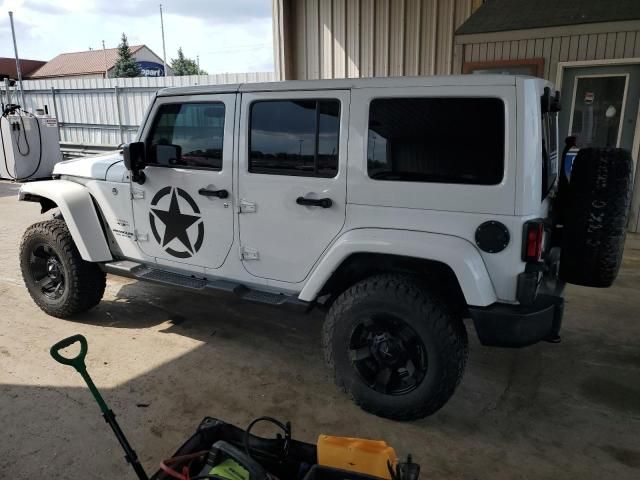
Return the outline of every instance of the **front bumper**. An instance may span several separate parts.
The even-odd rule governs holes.
[[[521,347],[528,346],[543,340],[557,341],[561,326],[564,307],[564,299],[560,296],[544,294],[538,294],[535,300],[529,305],[513,305],[497,303],[487,307],[469,307],[469,311],[474,323],[480,342],[487,346],[512,347]]]

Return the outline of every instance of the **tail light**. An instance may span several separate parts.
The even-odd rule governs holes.
[[[544,224],[543,220],[535,220],[524,223],[522,256],[522,260],[526,262],[538,262],[541,258],[543,249],[544,231]]]

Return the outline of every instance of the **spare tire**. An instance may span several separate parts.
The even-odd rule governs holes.
[[[560,268],[560,277],[566,282],[578,285],[593,287],[609,287],[616,278],[622,258],[632,191],[633,160],[630,153],[626,150],[613,148],[588,148],[580,150],[574,162],[567,194],[564,199],[564,222]]]

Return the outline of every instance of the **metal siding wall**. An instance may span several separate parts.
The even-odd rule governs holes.
[[[360,57],[360,76],[365,77],[370,77],[374,76],[375,54],[374,42],[375,22],[375,7],[374,0],[350,0],[353,1],[359,1],[360,5],[360,21],[361,27],[359,36],[355,41],[359,43]],[[303,77],[307,79],[312,77]]]
[[[346,64],[346,51],[348,47],[346,33],[347,24],[346,5],[347,0],[334,0],[333,11],[334,38],[332,43],[333,53],[333,76],[343,78],[347,77]]]
[[[347,47],[346,52],[347,72],[347,76],[351,78],[359,77],[360,73],[360,44],[359,40],[360,32],[360,23],[361,19],[360,10],[360,1],[348,0],[347,3]]]
[[[421,0],[423,15],[421,23],[422,28],[421,39],[421,62],[420,75],[434,75],[436,72],[436,61],[438,26],[438,6],[439,0]]]
[[[320,44],[320,78],[333,78],[333,40],[334,34],[332,12],[332,2],[328,2],[320,1],[319,6],[319,14]]]
[[[132,141],[157,90],[170,86],[207,85],[238,83],[248,83],[273,81],[275,77],[273,72],[248,73],[154,78],[148,77],[113,79],[91,79],[83,78],[48,80],[29,80],[24,82],[26,109],[33,112],[47,104],[50,115],[56,114],[60,123],[60,143],[71,143],[85,145],[107,145],[116,146],[123,142]],[[118,97],[120,109],[120,120],[116,103],[116,87],[118,87]],[[15,101],[17,93],[14,88],[12,95]],[[55,109],[54,106],[54,93],[51,89],[55,89]]]
[[[475,43],[464,44],[464,62],[470,62],[540,58],[545,58],[545,66],[544,77],[552,81],[556,81],[558,62],[632,58],[640,58],[640,31],[619,32],[588,34],[581,34],[542,38],[535,38],[535,31],[532,37],[524,40]],[[488,54],[493,51],[493,55]]]
[[[406,27],[404,43],[404,75],[413,76],[418,75],[420,71],[420,54],[421,38],[420,34],[421,28],[421,12],[422,2],[419,0],[406,0],[405,10],[406,20]]]
[[[295,79],[447,74],[460,70],[463,48],[455,47],[456,59],[454,63],[454,31],[483,3],[479,0],[286,0],[284,5],[291,13],[292,38],[296,40],[285,46],[290,55],[283,55],[295,63],[289,70]]]
[[[374,27],[375,29],[373,33],[374,37],[374,76],[388,76],[389,44],[389,0],[375,0],[375,22]],[[325,0],[324,1],[329,2],[332,0]]]

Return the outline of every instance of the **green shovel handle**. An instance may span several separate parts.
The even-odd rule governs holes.
[[[79,372],[86,371],[85,359],[88,348],[87,340],[82,334],[76,334],[60,341],[53,345],[50,350],[51,356],[58,362],[64,365],[68,365],[74,367]],[[63,356],[59,351],[72,345],[77,342],[80,342],[80,350],[76,357],[70,358]]]

